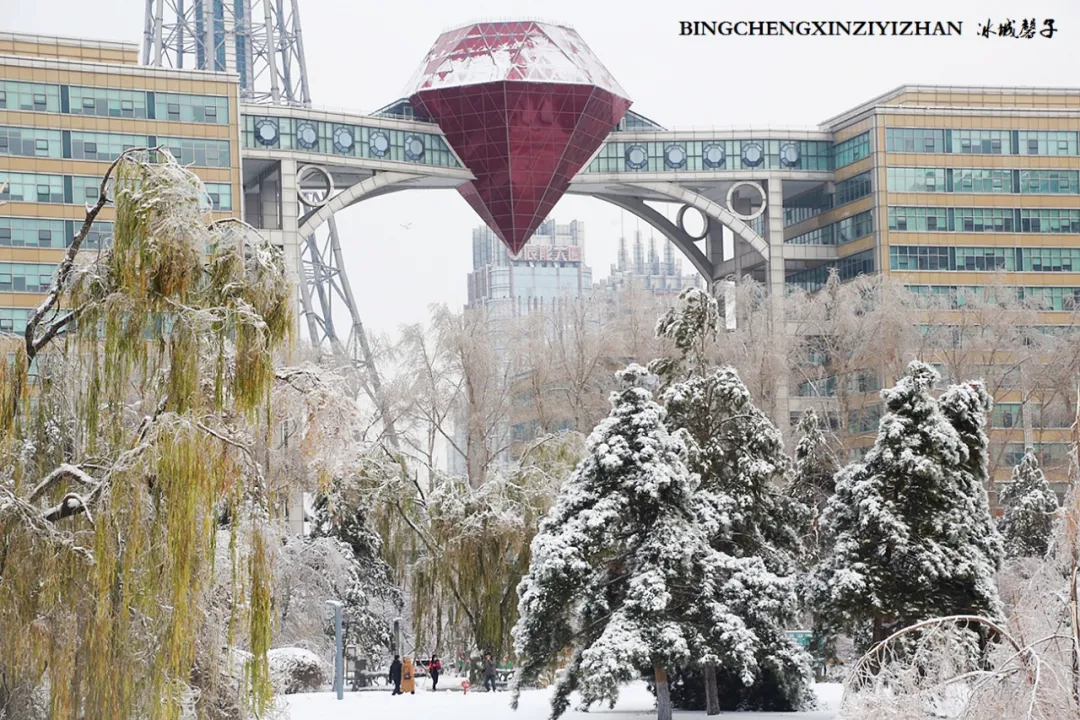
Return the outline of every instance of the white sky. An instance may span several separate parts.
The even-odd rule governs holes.
[[[902,84],[1080,86],[1080,3],[1076,0],[907,0],[901,3],[873,3],[855,0],[763,0],[748,2],[689,0],[601,2],[594,0],[301,0],[302,27],[314,104],[370,112],[400,97],[406,82],[441,31],[470,21],[489,19],[543,19],[573,26],[634,100],[633,109],[668,127],[811,126]],[[338,215],[350,277],[366,325],[381,333],[426,318],[428,304],[442,302],[459,309],[466,297],[465,277],[471,266],[471,230],[480,221],[456,191],[406,191],[363,202]],[[0,0],[0,30],[75,36],[141,43],[144,1],[137,0]],[[783,20],[962,20],[963,38],[904,38],[678,37],[679,20]],[[630,234],[639,222],[601,201],[567,196],[551,213],[561,223],[576,218],[586,222],[586,259],[599,279],[615,259],[621,224]],[[1054,18],[1059,32],[1051,39],[983,38],[975,35],[979,22]]]

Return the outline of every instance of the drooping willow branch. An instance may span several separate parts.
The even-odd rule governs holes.
[[[72,240],[59,266],[56,279],[47,297],[28,319],[24,335],[25,339],[27,361],[28,365],[41,350],[58,335],[61,330],[77,318],[78,310],[71,311],[53,322],[41,336],[37,337],[37,329],[43,318],[57,306],[63,293],[67,288],[77,255],[92,226],[101,210],[108,202],[107,187],[113,172],[127,157],[135,153],[160,151],[161,146],[151,148],[131,148],[122,152],[109,166],[103,176],[99,189],[99,194],[96,203],[87,209],[83,224]]]

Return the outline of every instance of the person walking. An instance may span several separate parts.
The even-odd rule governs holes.
[[[400,691],[401,694],[407,693],[411,694],[415,694],[415,672],[414,663],[411,657],[405,657],[403,661],[402,670],[402,679]]]
[[[389,681],[394,685],[394,689],[391,695],[398,695],[402,694],[401,688],[402,676],[402,664],[399,655],[395,655],[389,670]]]
[[[496,690],[496,666],[490,653],[487,653],[483,665],[483,671],[484,687],[486,691],[493,692]]]
[[[433,654],[428,666],[428,671],[432,681],[432,691],[436,691],[439,678],[442,668],[441,664],[437,656]]]

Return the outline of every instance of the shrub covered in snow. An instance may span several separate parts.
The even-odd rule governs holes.
[[[291,694],[318,691],[333,681],[334,669],[314,653],[302,648],[288,647],[269,650],[268,655],[271,683],[276,694]]]

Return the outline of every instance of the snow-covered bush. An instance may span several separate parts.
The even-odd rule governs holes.
[[[333,681],[334,672],[333,667],[309,650],[295,647],[271,649],[267,655],[269,663],[271,683],[276,694],[292,694],[318,691]]]

